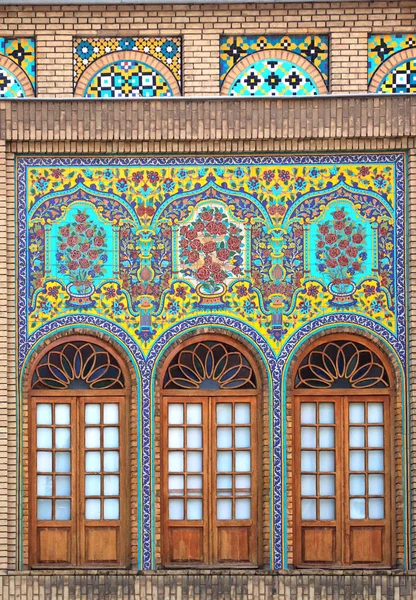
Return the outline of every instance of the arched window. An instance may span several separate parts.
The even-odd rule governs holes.
[[[169,359],[164,373],[162,390],[162,520],[163,524],[162,557],[164,564],[204,564],[208,565],[227,564],[258,565],[258,479],[261,475],[257,453],[257,409],[258,379],[250,359],[245,350],[233,341],[229,343],[220,339],[197,338],[194,342],[179,348],[173,358]]]
[[[391,386],[389,371],[376,348],[371,344],[347,337],[342,340],[332,338],[325,342],[320,341],[314,344],[300,361],[294,376],[294,438],[295,562],[297,566],[389,566],[392,560],[391,536],[390,429],[389,405]]]
[[[124,566],[128,564],[128,526],[127,471],[128,433],[126,425],[126,397],[127,389],[125,369],[120,365],[120,360],[106,344],[86,338],[68,338],[63,342],[54,345],[38,358],[31,375],[29,453],[30,517],[30,535],[29,542],[31,566]]]

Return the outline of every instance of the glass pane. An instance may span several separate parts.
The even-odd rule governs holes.
[[[232,475],[221,475],[217,476],[217,491],[218,495],[228,495],[226,496],[232,495]]]
[[[371,402],[369,403],[368,404],[368,423],[383,423],[383,404],[381,403],[375,403]]]
[[[202,518],[202,499],[188,499],[187,502],[187,519],[190,520],[201,520]]]
[[[350,427],[349,430],[349,435],[350,447],[354,448],[355,447],[363,447],[364,445],[364,434],[365,428],[363,427]]]
[[[220,472],[227,472],[232,471],[232,452],[228,452],[220,451],[221,452],[217,452],[217,471]]]
[[[304,496],[315,496],[316,494],[316,476],[314,475],[301,475],[301,494]]]
[[[349,422],[352,424],[360,424],[364,423],[364,403],[352,402],[349,405]]]
[[[334,427],[320,427],[319,430],[319,446],[322,448],[330,448],[334,447],[335,443],[334,438]]]
[[[191,451],[187,451],[187,471],[190,472],[201,472],[202,470],[202,452]]]
[[[39,451],[41,452],[37,452],[37,471],[40,472],[52,472],[52,452],[45,452]]]
[[[232,500],[230,499],[218,499],[217,502],[217,519],[220,520],[231,520],[232,518]]]
[[[368,495],[384,495],[384,474],[373,474],[368,476]]]
[[[101,517],[101,503],[100,499],[87,499],[85,507],[85,518],[89,520],[99,520]]]
[[[363,498],[351,498],[350,501],[350,518],[355,520],[360,519],[364,519],[365,517],[365,499]]]
[[[168,485],[169,495],[172,496],[179,495],[183,495],[184,493],[184,476],[180,475],[169,475],[168,480]]]
[[[97,496],[101,495],[101,475],[86,475],[85,478],[85,496]]]
[[[85,447],[88,448],[100,448],[101,444],[100,437],[100,428],[91,428],[89,427],[85,429]]]
[[[85,409],[85,423],[89,425],[92,424],[99,424],[101,419],[100,414],[100,404],[86,404]]]
[[[190,448],[202,448],[202,428],[190,427],[187,430],[187,447]]]
[[[52,518],[52,500],[48,500],[38,499],[37,502],[37,519],[40,520],[51,520]]]
[[[320,502],[320,520],[334,520],[335,518],[335,500],[333,499],[321,499]]]
[[[37,478],[37,495],[40,496],[52,496],[52,476],[48,475],[38,475]]]
[[[217,424],[232,424],[232,404],[228,403],[219,403],[216,407]]]
[[[70,425],[70,405],[68,404],[56,404],[55,407],[55,424],[58,425]]]
[[[358,496],[359,495],[365,495],[365,476],[364,474],[362,475],[350,475],[350,495]]]
[[[372,519],[384,519],[384,498],[371,498],[368,500],[369,518]]]
[[[319,488],[320,495],[325,496],[331,496],[335,495],[335,476],[333,475],[321,475],[320,478],[320,490]]]
[[[37,419],[37,424],[42,425],[51,425],[52,423],[52,405],[50,404],[38,404],[36,409]]]
[[[250,442],[250,427],[236,427],[235,430],[235,447],[238,448],[250,448],[251,443]]]
[[[383,434],[384,428],[381,426],[369,426],[368,429],[368,446],[373,447],[382,448],[384,445],[384,439]]]
[[[236,493],[237,495],[241,495],[250,493],[251,489],[251,476],[249,475],[236,475],[235,478],[235,483]]]
[[[71,471],[71,452],[57,452],[55,455],[55,472],[67,473]]]
[[[184,448],[184,433],[183,428],[170,427],[168,433],[168,444],[169,448]]]
[[[304,424],[315,424],[316,422],[316,404],[314,403],[302,403],[301,406],[301,423]]]
[[[251,423],[250,416],[250,403],[236,403],[235,406],[235,424],[247,425]]]
[[[104,453],[104,472],[115,472],[119,471],[119,452],[117,451],[107,451],[105,452]]]
[[[369,450],[368,453],[368,471],[384,471],[384,450]]]
[[[119,422],[119,409],[118,404],[104,404],[103,419],[104,424],[118,424]]]
[[[119,495],[119,476],[117,475],[108,475],[104,476],[104,495],[107,496],[114,496]]]
[[[70,448],[71,440],[71,430],[68,428],[59,428],[55,430],[55,444],[56,448],[61,449],[66,449]]]
[[[250,519],[251,513],[251,502],[250,498],[238,498],[235,502],[235,519]]]
[[[319,467],[321,472],[331,472],[335,471],[335,451],[321,451],[319,454]]]
[[[69,498],[64,500],[56,500],[55,503],[55,519],[58,520],[70,520],[71,516],[71,507]]]
[[[110,520],[118,520],[119,518],[119,499],[115,498],[110,498],[112,499],[104,499],[104,519]]]
[[[170,404],[168,408],[168,423],[172,425],[177,424],[183,424],[184,422],[184,405],[182,404]]]
[[[50,428],[37,428],[37,447],[40,448],[52,448],[52,429]]]
[[[202,405],[200,404],[188,404],[187,407],[187,424],[194,424],[198,425],[202,424]]]
[[[104,430],[104,448],[118,448],[119,446],[119,431],[118,427],[105,427]]]
[[[168,468],[169,472],[183,472],[184,468],[184,453],[181,451],[177,451],[173,452],[168,452]]]
[[[71,477],[69,476],[56,476],[55,480],[56,494],[58,496],[70,496],[71,494]]]
[[[221,427],[217,428],[217,447],[220,448],[231,448],[232,446],[232,428],[230,427]]]
[[[301,430],[301,447],[305,448],[306,447],[310,447],[312,448],[316,447],[316,429],[313,427],[302,427]]]
[[[238,472],[251,471],[251,462],[250,451],[235,451],[235,471]]]
[[[334,403],[319,403],[319,420],[320,424],[335,424],[334,407]]]
[[[188,495],[201,495],[202,493],[202,476],[200,475],[188,475],[187,478],[187,487]]]
[[[86,452],[85,455],[86,468],[86,472],[99,472],[101,469],[101,463],[100,452]]]
[[[302,499],[301,503],[302,519],[305,520],[316,520],[316,500],[314,499]]]
[[[355,450],[349,452],[349,469],[352,471],[365,471],[365,451],[360,450],[360,451]]]
[[[316,452],[314,451],[302,451],[301,454],[301,471],[304,472],[312,471],[312,472],[316,471]]]
[[[169,519],[172,520],[183,520],[184,518],[184,500],[182,499],[169,499]]]

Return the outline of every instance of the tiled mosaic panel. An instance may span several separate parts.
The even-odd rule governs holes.
[[[76,38],[74,41],[74,90],[79,79],[87,67],[99,58],[106,55],[123,51],[135,51],[144,53],[157,59],[169,69],[181,88],[181,37],[166,38],[118,37],[120,38]]]
[[[368,81],[370,82],[375,72],[385,61],[396,53],[406,49],[416,47],[416,34],[396,34],[384,35],[371,35],[368,39]]]
[[[414,93],[416,92],[416,59],[404,62],[393,69],[385,76],[377,89],[377,92],[382,93],[391,94]]]
[[[118,61],[105,67],[97,73],[88,85],[84,95],[90,98],[127,98],[150,97],[164,97],[173,95],[171,88],[166,80],[158,71],[151,67],[142,63],[135,61]]]
[[[23,98],[25,95],[24,91],[21,85],[17,79],[14,74],[13,74],[4,67],[0,66],[0,98]]]
[[[6,56],[20,67],[27,75],[35,92],[36,86],[36,74],[35,51],[35,38],[0,38],[0,54]],[[13,98],[22,96],[17,94],[19,90],[23,91],[19,83],[4,84],[0,90],[0,97]],[[1,77],[4,78],[4,70],[2,67],[1,72]],[[12,77],[15,80],[14,76],[9,73],[8,78]]]
[[[250,66],[240,73],[231,86],[229,96],[303,96],[318,95],[318,91],[316,85],[309,75],[302,69],[298,66],[286,61],[269,59],[257,62]]]
[[[265,36],[229,36],[225,35],[220,37],[220,81],[223,82],[227,74],[240,60],[249,55],[264,50],[276,49],[289,51],[302,56],[318,68],[326,84],[328,85],[329,62],[328,57],[329,40],[328,36],[306,36],[302,35],[284,36],[271,35]]]

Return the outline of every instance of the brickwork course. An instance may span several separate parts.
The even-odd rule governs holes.
[[[412,0],[392,1],[177,5],[110,5],[0,6],[0,37],[36,37],[37,100],[0,101],[0,491],[0,599],[95,598],[221,599],[320,598],[416,599],[416,259],[416,96],[367,96],[367,39],[369,34],[416,32],[416,3]],[[15,159],[20,155],[79,155],[92,156],[121,155],[254,153],[339,153],[396,151],[407,152],[409,335],[409,430],[407,468],[411,487],[408,515],[412,535],[409,550],[411,568],[404,571],[402,499],[396,487],[398,511],[396,521],[397,568],[386,570],[287,570],[275,573],[269,570],[163,570],[146,572],[101,570],[27,570],[27,522],[22,548],[18,536],[18,519],[27,512],[27,504],[18,505],[20,481],[26,482],[27,461],[18,462],[27,449],[27,411],[20,415],[17,407],[16,326],[16,190]],[[324,97],[283,99],[266,98],[236,99],[220,97],[219,44],[220,35],[311,34],[330,35],[330,93]],[[73,36],[106,37],[134,36],[182,36],[182,98],[114,101],[73,99]],[[135,560],[137,505],[131,504],[132,556]],[[132,442],[137,444],[136,413],[131,412]],[[263,523],[265,551],[267,556],[268,523]],[[293,506],[289,489],[289,525]],[[131,466],[132,474],[138,465],[135,458]],[[294,532],[288,531],[288,540],[291,545]],[[160,531],[156,531],[156,544],[160,543]],[[395,476],[400,481],[402,464]],[[157,419],[154,431],[161,430]],[[269,509],[265,498],[264,514]]]

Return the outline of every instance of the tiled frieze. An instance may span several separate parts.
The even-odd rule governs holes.
[[[270,470],[272,482],[272,567],[279,568],[287,564],[287,548],[283,527],[285,505],[283,460],[285,431],[284,412],[287,370],[295,353],[311,334],[345,325],[375,337],[406,371],[405,228],[404,156],[400,154],[358,155],[140,157],[120,158],[18,158],[18,265],[19,361],[21,376],[37,345],[53,334],[75,325],[105,331],[127,349],[141,377],[139,437],[142,441],[139,482],[141,500],[139,566],[147,569],[155,565],[152,537],[152,413],[154,374],[160,354],[182,333],[203,327],[219,328],[246,337],[257,349],[270,373],[273,454]]]
[[[0,38],[0,98],[22,98],[30,95],[34,95],[36,88],[35,38]]]
[[[391,94],[414,93],[416,90],[416,34],[394,34],[390,35],[371,35],[368,39],[368,75],[369,91],[374,92]]]

